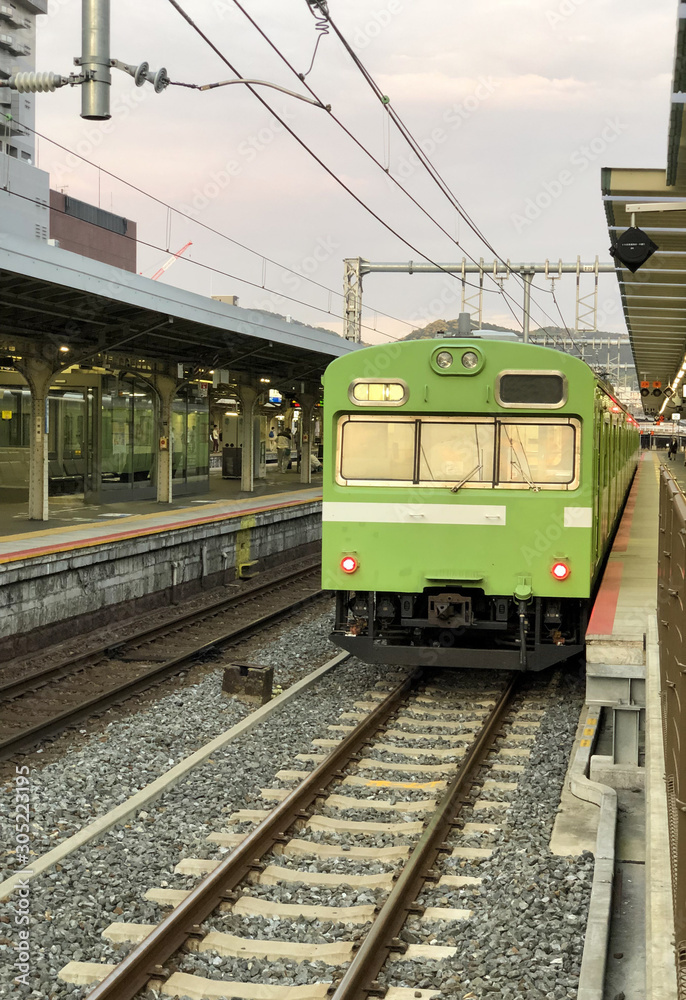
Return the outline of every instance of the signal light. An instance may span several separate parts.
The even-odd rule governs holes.
[[[342,570],[346,573],[350,574],[356,571],[359,565],[357,559],[350,555],[343,557],[340,564]]]
[[[568,577],[570,573],[570,568],[565,562],[557,562],[552,566],[551,572],[555,579],[562,581]]]

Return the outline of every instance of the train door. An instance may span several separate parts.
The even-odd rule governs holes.
[[[597,564],[601,550],[601,500],[602,478],[602,463],[601,459],[602,449],[602,420],[600,412],[596,409],[594,425],[594,444],[593,495],[594,513],[593,517],[594,529],[594,539],[593,537],[595,563]]]

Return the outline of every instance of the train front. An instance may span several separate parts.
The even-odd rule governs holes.
[[[365,349],[334,361],[324,378],[325,459],[323,509],[323,587],[337,592],[334,642],[366,661],[471,668],[543,669],[582,650],[586,611],[595,564],[592,438],[596,380],[586,364],[555,351],[529,344],[472,339],[422,340]]]

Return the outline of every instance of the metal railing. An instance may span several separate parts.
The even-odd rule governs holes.
[[[661,473],[660,496],[660,523],[658,577],[658,623],[660,647],[661,700],[673,899],[675,939],[675,955],[679,1000],[686,1000],[686,499],[675,479],[664,468]]]

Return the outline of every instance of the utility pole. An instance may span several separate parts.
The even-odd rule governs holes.
[[[523,320],[523,339],[524,343],[529,343],[530,321],[531,286],[533,275],[533,269],[522,267],[520,272],[524,283]]]
[[[111,57],[110,52],[110,0],[82,0],[82,56],[74,62],[81,67],[84,79],[82,85],[82,117],[91,120],[110,120]]]

